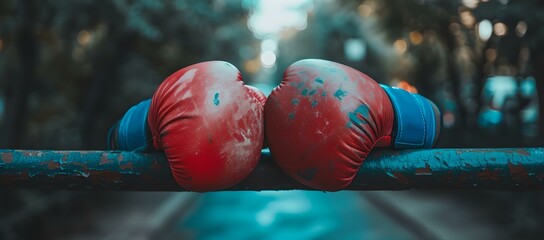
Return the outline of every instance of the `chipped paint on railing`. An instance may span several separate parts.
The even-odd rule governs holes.
[[[423,188],[444,189],[448,188],[514,190],[535,189],[544,189],[544,148],[519,148],[517,149],[440,149],[393,151],[376,152],[368,157],[350,187],[352,189],[402,189]]]
[[[395,151],[389,150],[374,151],[368,156],[351,184],[346,188],[354,190],[447,189],[480,189],[515,190],[544,189],[544,148],[519,148],[515,149],[440,149]],[[168,162],[162,153],[147,153],[104,151],[48,151],[26,150],[0,150],[0,187],[11,188],[67,189],[80,190],[90,189],[103,190],[184,191],[175,182],[171,174]],[[243,182],[226,190],[275,190],[308,189],[283,173],[273,160],[269,150],[263,150],[260,162],[255,170]]]

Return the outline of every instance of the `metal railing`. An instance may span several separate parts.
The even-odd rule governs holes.
[[[414,189],[474,189],[521,190],[544,189],[544,148],[500,148],[498,149],[440,149],[395,151],[389,150],[375,150],[368,156],[353,181],[346,189],[351,190],[391,190]],[[0,188],[70,189],[75,190],[127,190],[150,191],[186,191],[177,185],[172,176],[165,156],[161,153],[147,153],[108,151],[57,151],[35,150],[0,150]],[[226,190],[278,190],[309,189],[284,174],[274,162],[269,150],[263,150],[258,166],[244,181]]]

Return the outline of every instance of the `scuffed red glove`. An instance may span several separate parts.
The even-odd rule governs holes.
[[[364,160],[374,147],[392,146],[396,148],[421,148],[432,147],[438,138],[440,123],[440,114],[432,102],[417,94],[412,94],[400,89],[381,86],[365,74],[344,65],[330,61],[312,59],[299,61],[287,68],[281,83],[270,95],[265,106],[265,125],[266,137],[273,157],[282,169],[293,178],[310,187],[322,190],[333,191],[343,189],[352,182]]]
[[[185,189],[195,191],[209,191],[222,189],[235,185],[252,172],[259,160],[264,137],[263,120],[263,107],[265,96],[258,90],[243,84],[240,72],[230,63],[219,61],[212,61],[192,65],[179,70],[164,80],[154,94],[152,99],[143,102],[130,109],[110,133],[109,140],[111,149],[132,150],[151,149],[163,151],[168,159],[174,177],[178,184]]]

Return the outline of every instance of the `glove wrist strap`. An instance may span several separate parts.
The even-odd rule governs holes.
[[[436,121],[434,111],[430,101],[418,94],[412,94],[402,89],[381,85],[391,100],[395,115],[395,124],[393,136],[393,143],[395,148],[403,149],[412,148],[430,148],[432,147],[436,137]]]
[[[149,108],[151,103],[151,99],[148,99],[130,108],[125,114],[119,123],[117,130],[117,145],[120,150],[136,151],[140,150],[144,150],[148,148],[149,134],[147,119]]]

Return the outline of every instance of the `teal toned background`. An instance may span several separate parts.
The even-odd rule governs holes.
[[[422,94],[435,102],[442,112],[443,131],[438,148],[542,147],[544,143],[544,4],[536,0],[519,1],[513,0],[353,0],[343,1],[321,0],[206,0],[116,0],[108,1],[0,0],[0,148],[68,150],[105,150],[107,130],[129,107],[150,96],[165,77],[182,67],[202,61],[226,60],[238,67],[246,83],[258,87],[267,94],[280,82],[284,69],[297,60],[307,58],[323,58],[343,63],[364,72],[379,82]],[[472,191],[394,191],[326,193],[315,191],[187,193],[113,192],[76,192],[0,189],[0,239],[291,239],[506,239],[539,239],[544,232],[543,192],[526,192]]]

